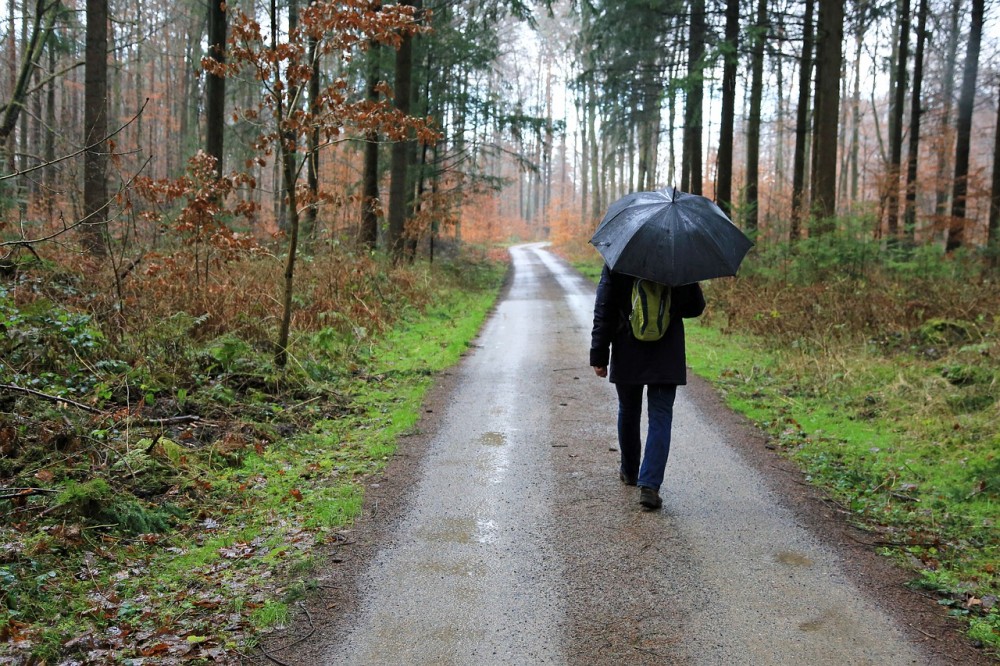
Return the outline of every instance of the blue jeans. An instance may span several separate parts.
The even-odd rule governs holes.
[[[645,451],[640,466],[642,401],[644,385],[615,384],[619,399],[618,433],[621,456],[621,471],[629,478],[638,478],[638,486],[650,488],[658,491],[663,481],[670,447],[673,409],[677,385],[651,384],[647,388],[648,413],[648,428]]]

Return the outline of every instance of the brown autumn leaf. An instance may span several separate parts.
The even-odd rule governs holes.
[[[48,483],[54,480],[54,474],[51,470],[43,469],[35,473],[34,477],[38,480],[44,483]]]
[[[293,489],[290,491],[290,495],[297,501],[302,501],[303,497],[301,491],[297,489]]]

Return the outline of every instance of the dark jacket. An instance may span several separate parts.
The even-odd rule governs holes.
[[[611,382],[627,384],[686,384],[686,366],[683,318],[698,317],[705,309],[705,300],[699,285],[695,284],[672,288],[670,311],[670,322],[663,338],[654,342],[638,341],[632,334],[628,319],[631,309],[631,297],[634,278],[624,274],[612,272],[605,264],[597,290],[589,365],[596,367],[610,367],[609,376]]]

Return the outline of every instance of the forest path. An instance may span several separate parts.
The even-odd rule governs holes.
[[[316,645],[304,646],[294,663],[351,664],[944,664],[924,650],[922,634],[901,629],[858,585],[840,549],[817,536],[802,513],[739,449],[740,430],[721,425],[703,382],[680,388],[675,409],[674,436],[660,512],[641,512],[635,490],[617,479],[616,400],[613,387],[586,367],[595,287],[538,244],[513,247],[513,280],[474,345],[433,404],[424,450],[415,456],[401,447],[402,464],[392,497],[402,496],[364,562],[357,562],[356,597],[339,605],[340,615]]]

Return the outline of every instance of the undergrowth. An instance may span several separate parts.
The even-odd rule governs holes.
[[[459,359],[495,298],[504,267],[496,262],[469,255],[435,264],[395,267],[366,256],[335,250],[301,262],[289,367],[283,371],[273,366],[274,302],[281,266],[266,255],[232,260],[195,280],[196,267],[180,254],[150,264],[117,294],[92,264],[37,264],[0,285],[0,600],[0,662],[55,663],[64,660],[109,663],[146,658],[150,663],[211,662],[251,645],[260,631],[285,623],[312,581],[312,549],[321,543],[336,544],[361,507],[364,476],[377,472],[415,422],[419,404],[433,373]]]
[[[913,585],[937,595],[946,612],[967,619],[971,638],[1000,653],[1000,336],[1000,275],[985,268],[973,253],[944,259],[936,246],[887,253],[875,243],[838,235],[753,251],[736,278],[703,283],[709,305],[704,316],[688,327],[688,358],[694,370],[714,382],[732,407],[748,415],[771,435],[771,447],[797,460],[811,481],[823,487],[859,525],[872,532],[872,544],[914,571]],[[601,259],[593,253],[581,261],[593,277]]]

